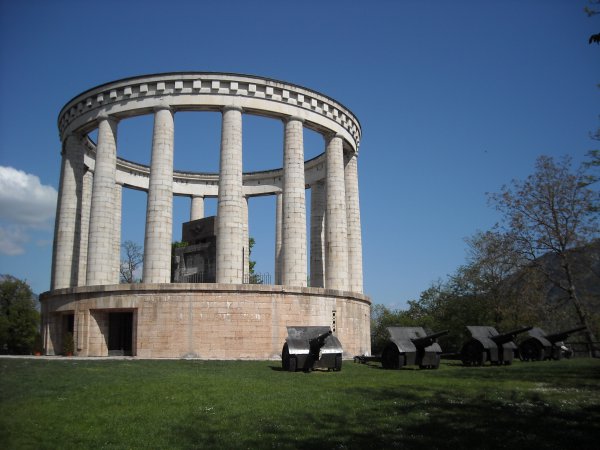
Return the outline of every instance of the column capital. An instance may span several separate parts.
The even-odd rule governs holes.
[[[327,132],[323,133],[323,136],[326,142],[329,142],[335,138],[339,138],[343,140],[343,135],[339,133],[331,131],[332,132]]]
[[[161,103],[159,104],[154,106],[153,108],[154,112],[156,112],[164,110],[168,110],[169,112],[173,113],[173,111],[170,105],[166,103]]]
[[[243,112],[243,108],[239,106],[233,105],[222,106],[222,111],[223,113],[231,110],[236,111]]]
[[[119,121],[119,119],[113,115],[109,115],[109,114],[103,111],[98,114],[97,119],[99,122],[102,121],[106,120],[112,123],[118,123]]]
[[[306,122],[305,121],[305,119],[301,117],[292,115],[293,116],[287,116],[283,118],[283,122],[286,123],[293,121],[298,121],[302,123]]]

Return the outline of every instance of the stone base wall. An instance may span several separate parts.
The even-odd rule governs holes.
[[[370,299],[360,294],[316,288],[291,288],[286,286],[195,284],[142,284],[91,286],[56,290],[42,294],[42,324],[46,354],[59,354],[66,315],[74,314],[74,335],[76,354],[82,356],[107,356],[109,348],[109,312],[133,312],[132,337],[132,352],[134,356],[152,358],[176,358],[193,357],[209,359],[278,359],[287,334],[286,326],[326,325],[331,327],[343,345],[345,358],[360,354],[370,354]]]

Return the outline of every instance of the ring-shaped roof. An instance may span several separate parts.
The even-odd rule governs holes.
[[[360,144],[361,130],[359,121],[351,111],[339,102],[316,91],[281,81],[249,75],[203,72],[178,72],[132,77],[104,84],[86,91],[69,101],[59,113],[58,126],[62,141],[73,133],[85,134],[97,128],[99,118],[109,116],[119,119],[153,113],[157,107],[168,107],[173,111],[219,111],[228,107],[239,107],[246,113],[281,119],[297,117],[304,121],[304,126],[323,134],[338,134],[352,151],[357,152]]]

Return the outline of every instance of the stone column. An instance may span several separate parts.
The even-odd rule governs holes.
[[[248,213],[248,198],[244,196],[242,199],[242,243],[244,250],[244,254],[243,259],[244,263],[243,268],[244,283],[250,283],[249,274],[249,259],[250,255],[249,246],[249,236]]]
[[[117,183],[115,186],[115,201],[114,232],[113,243],[114,251],[114,257],[115,283],[119,283],[120,281],[121,246],[121,230],[122,208],[122,184]]]
[[[345,156],[345,174],[346,204],[348,251],[349,290],[353,292],[363,293],[362,249],[362,244],[360,214],[357,161],[357,153]]]
[[[202,196],[192,195],[191,200],[190,221],[204,218],[204,197]]]
[[[329,289],[342,290],[348,290],[348,263],[346,203],[343,148],[342,136],[332,135],[328,141],[326,151],[327,174],[326,179],[326,196],[327,200],[325,224],[326,228],[326,280],[325,287]]]
[[[216,283],[237,284],[242,284],[243,237],[242,228],[242,205],[243,197],[242,174],[242,113],[241,108],[233,107],[226,107],[223,111],[220,157],[219,184],[217,214]]]
[[[114,210],[114,195],[116,166],[117,119],[105,116],[99,119],[98,138],[90,213],[87,274],[87,285],[100,285],[113,283],[115,278],[113,258]]]
[[[172,213],[173,205],[173,163],[174,141],[174,120],[172,111],[167,106],[157,107],[155,112],[153,134],[151,163],[148,196],[144,248],[143,283],[169,283],[171,276]]]
[[[324,259],[325,253],[325,229],[324,225],[325,219],[325,207],[326,203],[325,192],[325,182],[319,181],[311,186],[311,232],[310,263],[310,283],[311,287],[324,287],[324,275],[325,263]]]
[[[60,182],[55,225],[51,289],[56,289],[76,286],[78,281],[81,206],[80,202],[82,189],[83,165],[84,150],[78,136],[71,135],[65,141],[63,150]]]
[[[305,188],[303,132],[303,121],[295,117],[290,117],[285,124],[283,174],[282,234],[282,285],[306,287],[307,277]]]
[[[277,286],[282,284],[282,279],[281,275],[282,269],[282,254],[281,256],[282,248],[282,194],[277,192],[276,197],[276,208],[275,247],[274,282]]]
[[[78,282],[77,286],[85,286],[86,284],[87,261],[88,253],[89,225],[93,177],[92,171],[86,170],[83,179],[81,209],[81,228],[79,260]]]

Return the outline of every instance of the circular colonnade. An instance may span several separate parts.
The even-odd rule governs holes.
[[[58,123],[62,144],[62,162],[53,254],[51,290],[41,296],[44,344],[47,354],[59,354],[66,333],[72,331],[77,354],[88,357],[122,353],[143,357],[270,358],[278,356],[290,325],[330,325],[342,343],[347,355],[370,353],[369,315],[370,300],[363,295],[361,238],[357,162],[361,130],[357,118],[340,103],[315,91],[280,81],[246,75],[185,72],[134,77],[105,84],[78,95],[61,110]],[[217,198],[216,245],[216,283],[171,283],[171,256],[173,196],[191,197],[190,219],[204,217],[204,198]],[[174,171],[173,165],[174,143],[174,114],[180,111],[216,111],[222,113],[219,174]],[[248,271],[248,197],[276,195],[275,285],[246,285]],[[147,192],[142,283],[119,284],[121,205],[123,187]],[[242,115],[253,114],[284,121],[283,168],[244,174],[242,165]],[[134,116],[153,114],[154,118],[150,167],[117,157],[118,122]],[[303,130],[304,126],[324,135],[326,151],[309,161],[304,160]],[[310,188],[310,242],[307,244],[305,188]],[[97,143],[87,136],[97,129]],[[310,265],[306,259],[310,247]]]

